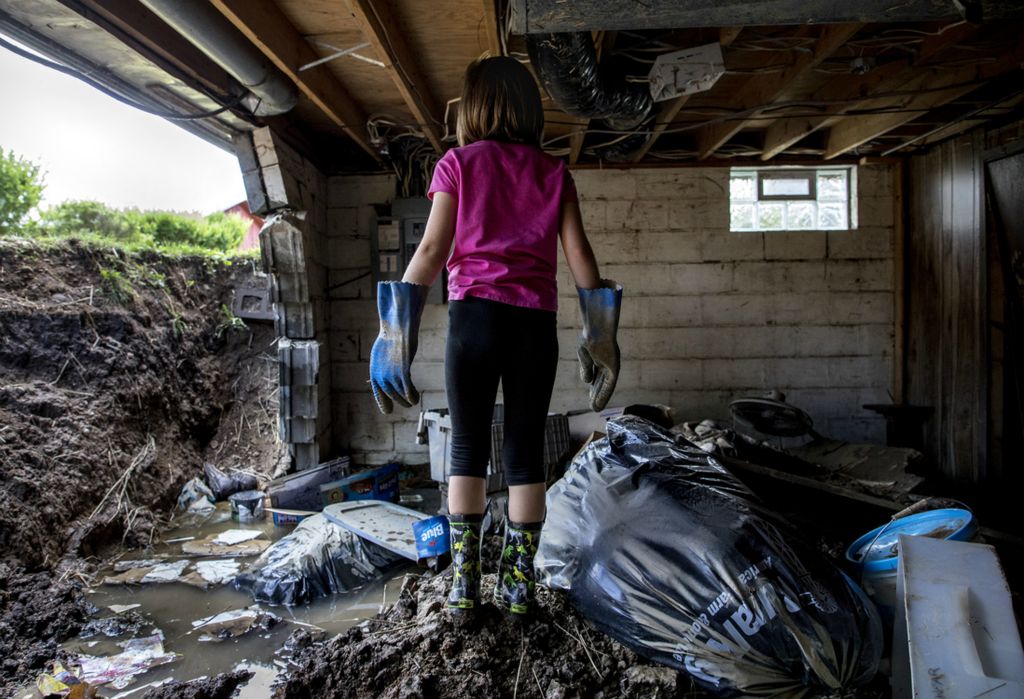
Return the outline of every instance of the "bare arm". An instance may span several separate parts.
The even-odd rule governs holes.
[[[601,284],[597,262],[584,230],[578,201],[574,200],[564,204],[562,210],[560,235],[563,252],[577,287],[583,289],[591,289],[598,288]]]
[[[449,256],[454,235],[457,204],[456,197],[444,192],[436,192],[434,196],[423,239],[418,246],[414,255],[407,268],[402,281],[429,286],[433,284]]]

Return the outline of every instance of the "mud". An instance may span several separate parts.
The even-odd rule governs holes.
[[[168,258],[151,253],[132,255],[70,242],[45,249],[33,243],[0,240],[0,565],[0,654],[0,695],[39,670],[56,643],[78,631],[85,618],[81,588],[113,546],[148,546],[165,520],[184,481],[201,474],[203,462],[266,473],[282,460],[283,450],[276,438],[275,344],[271,325],[240,326],[223,310],[236,283],[250,283],[254,271],[251,261],[226,262],[199,258]]]
[[[211,678],[198,679],[187,682],[170,682],[158,688],[149,690],[143,695],[145,699],[228,699],[234,695],[237,688],[253,677],[253,673],[248,671],[238,671],[230,673],[224,673]]]
[[[403,699],[480,696],[522,699],[565,699],[588,697],[707,697],[694,687],[689,679],[665,667],[651,665],[608,637],[590,630],[561,593],[539,589],[539,608],[532,622],[524,624],[509,618],[490,603],[483,605],[474,624],[458,623],[442,605],[449,582],[443,575],[429,579],[408,577],[397,603],[377,617],[325,642],[317,642],[301,631],[292,637],[291,646],[297,648],[287,680],[275,690],[275,699],[304,699],[316,697]],[[484,594],[493,590],[495,575],[484,576]]]

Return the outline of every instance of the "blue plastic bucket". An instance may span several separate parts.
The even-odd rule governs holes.
[[[911,515],[874,529],[855,540],[846,550],[846,559],[854,569],[860,571],[860,582],[865,591],[878,607],[884,619],[891,623],[894,614],[896,599],[896,579],[899,559],[898,540],[899,535],[922,536],[949,540],[970,541],[977,533],[977,525],[972,512],[957,508],[946,508],[927,511]]]
[[[417,554],[420,560],[437,557],[449,551],[450,547],[449,526],[447,516],[436,516],[413,523],[412,527],[416,544]]]

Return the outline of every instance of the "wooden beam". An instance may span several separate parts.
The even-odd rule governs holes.
[[[653,127],[651,135],[645,143],[633,156],[633,162],[640,162],[647,154],[653,145],[672,122],[693,94],[683,94],[666,102],[662,107]],[[742,27],[722,27],[719,31],[719,44],[723,49],[732,44],[742,31]]]
[[[997,62],[968,67],[952,71],[935,68],[924,71],[900,89],[911,93],[915,90],[929,90],[895,98],[871,100],[864,104],[866,108],[897,110],[893,112],[874,115],[857,114],[845,117],[830,129],[824,159],[832,159],[926,113],[931,109],[945,104],[982,86],[985,81],[1019,68],[1024,56],[1024,43],[1019,43],[1014,51],[1002,55]]]
[[[484,26],[487,42],[487,50],[494,56],[502,55],[501,38],[499,34],[499,24],[497,18],[497,13],[495,4],[495,0],[482,0]]]
[[[862,76],[845,76],[841,79],[831,79],[813,98],[825,102],[856,100],[867,96],[874,92],[892,91],[914,78],[917,69],[946,49],[972,36],[978,29],[972,25],[959,23],[945,27],[941,32],[922,41],[914,58],[887,63]],[[824,105],[821,116],[794,118],[780,118],[771,123],[766,130],[761,160],[769,160],[815,131],[835,124],[843,112],[860,109],[864,103]]]
[[[762,26],[855,23],[884,23],[946,21],[958,21],[964,18],[952,0],[854,0],[843,2],[832,0],[692,0],[647,0],[632,2],[613,2],[602,0],[512,0],[512,31],[517,34],[584,31],[598,27],[617,30],[717,27],[731,25]],[[984,22],[1022,18],[1024,4],[1016,0],[982,0]]]
[[[299,88],[324,114],[374,159],[380,161],[382,157],[369,142],[366,133],[366,113],[324,65],[300,72],[299,67],[320,58],[296,28],[272,0],[210,0],[212,4],[283,72],[291,78]]]
[[[863,25],[853,23],[827,26],[823,28],[812,53],[799,54],[791,65],[782,72],[765,76],[752,76],[740,90],[735,102],[743,110],[769,105],[793,83],[828,57],[857,33]],[[697,135],[698,159],[702,160],[710,156],[743,128],[747,121],[737,120],[720,122],[700,129]]]
[[[376,50],[403,99],[427,138],[440,155],[445,151],[437,126],[440,122],[436,115],[442,113],[427,87],[427,83],[419,70],[419,62],[412,54],[406,39],[402,34],[386,0],[349,0],[350,9],[364,35]]]

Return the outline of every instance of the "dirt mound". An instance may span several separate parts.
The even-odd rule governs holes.
[[[267,474],[275,469],[284,451],[276,437],[276,383],[274,334],[271,325],[245,325],[226,311],[235,284],[253,285],[254,268],[250,261],[218,261],[199,257],[171,258],[152,253],[129,254],[70,242],[51,248],[18,241],[0,241],[0,564],[0,590],[14,590],[18,580],[32,579],[33,589],[50,584],[45,570],[66,578],[87,574],[108,544],[147,545],[153,538],[164,512],[172,507],[184,481],[201,474],[203,461]],[[75,622],[56,626],[14,628],[15,635],[1,634],[16,647],[19,639],[60,639],[78,629]],[[5,657],[0,685],[20,668],[38,669],[44,658],[13,652]],[[0,599],[0,613],[10,618],[21,603],[8,595]],[[76,594],[65,585],[53,587],[53,596],[71,605]]]
[[[542,588],[538,589],[539,609],[532,623],[523,624],[509,618],[490,603],[483,606],[478,620],[470,627],[457,623],[443,606],[449,582],[445,576],[424,579],[408,577],[397,602],[382,615],[324,643],[297,642],[292,645],[304,646],[292,659],[288,680],[275,691],[276,699],[303,699],[315,697],[405,699],[443,697],[491,697],[561,699],[585,697],[701,697],[689,679],[668,668],[649,664],[613,640],[589,629],[562,594]],[[495,575],[484,576],[484,593],[491,593]]]

